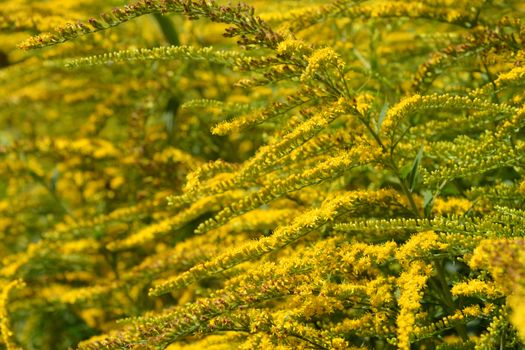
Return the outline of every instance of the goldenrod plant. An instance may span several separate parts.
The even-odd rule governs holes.
[[[0,347],[7,349],[401,349],[525,349],[525,47],[525,2],[517,0],[437,0],[405,1],[353,0],[256,0],[238,4],[216,0],[108,0],[6,0],[0,8]]]

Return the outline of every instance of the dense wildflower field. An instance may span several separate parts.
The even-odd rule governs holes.
[[[525,2],[516,0],[432,0],[410,1],[350,0],[258,0],[235,3],[207,0],[47,0],[6,0],[0,8],[0,349],[207,349],[404,349],[525,349],[525,39]]]

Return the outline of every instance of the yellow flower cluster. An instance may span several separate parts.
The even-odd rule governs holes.
[[[416,94],[402,100],[388,111],[382,124],[382,130],[387,134],[391,134],[403,122],[412,114],[418,111],[432,109],[447,109],[451,108],[460,109],[467,109],[487,111],[488,110],[497,113],[511,113],[513,109],[509,106],[502,104],[495,104],[476,97],[472,98],[467,96],[456,96],[447,94],[441,95],[427,95],[423,96]]]
[[[314,209],[295,218],[291,224],[279,227],[274,234],[254,242],[248,242],[222,254],[208,262],[195,266],[187,272],[161,284],[149,291],[151,295],[156,295],[164,294],[174,289],[182,287],[195,281],[233,267],[240,263],[263,255],[279,249],[297,240],[325,224],[332,221],[341,214],[354,212],[383,203],[385,199],[394,197],[394,193],[387,191],[379,191],[375,193],[368,192],[364,193],[344,193],[326,200],[324,205],[319,209]]]
[[[7,350],[12,350],[19,349],[17,345],[11,341],[14,334],[13,333],[10,326],[8,304],[10,294],[13,290],[22,288],[26,285],[20,280],[14,280],[10,282],[0,284],[0,331],[3,342]]]
[[[221,0],[134,0],[109,10],[102,0],[58,1],[7,0],[0,10],[0,211],[0,345],[8,349],[346,349],[515,349],[525,347],[525,239],[525,175],[524,10],[523,1],[443,0],[398,1],[368,0],[253,1],[233,5]]]
[[[449,245],[440,241],[439,236],[435,232],[431,231],[425,231],[417,234],[411,237],[396,253],[396,257],[407,269],[414,260],[423,255],[428,254],[432,250],[445,250]]]
[[[294,39],[286,39],[279,43],[276,50],[277,54],[282,56],[289,57],[298,56],[298,58],[302,58],[304,55],[308,55],[311,53],[311,49],[305,41]]]
[[[167,234],[183,225],[187,222],[209,211],[211,211],[218,207],[218,203],[224,200],[228,197],[239,197],[239,194],[234,194],[218,196],[209,198],[202,198],[201,200],[197,201],[188,208],[179,212],[178,214],[146,227],[120,241],[111,241],[106,248],[112,251],[129,249],[136,246],[140,246],[157,239],[161,236]]]
[[[345,68],[345,64],[341,58],[333,49],[328,47],[314,51],[307,61],[307,65],[305,70],[301,76],[301,80],[305,82],[318,79],[317,76],[321,76],[326,73],[327,70],[335,68],[340,74]]]
[[[523,249],[525,241],[519,237],[514,239],[501,239],[485,240],[481,242],[474,252],[469,264],[474,268],[487,268],[497,284],[507,296],[509,295],[508,305],[512,308],[512,313],[511,320],[522,338],[525,339],[525,323],[522,315],[524,310],[522,304],[522,299],[525,294],[525,250]],[[503,318],[500,322],[504,322]]]
[[[402,273],[397,281],[400,288],[400,296],[398,302],[400,310],[396,320],[397,328],[397,345],[399,349],[410,350],[410,337],[416,324],[416,318],[415,316],[421,305],[420,302],[423,296],[423,291],[432,271],[431,267],[427,266],[420,262],[416,262],[411,264],[408,270]]]
[[[439,198],[434,201],[434,205],[432,208],[436,215],[461,215],[468,211],[472,207],[472,203],[468,199],[462,198]]]
[[[503,293],[495,287],[492,283],[474,279],[469,281],[456,284],[452,287],[451,291],[452,295],[467,295],[465,296],[474,295],[480,295],[492,298],[500,297]]]

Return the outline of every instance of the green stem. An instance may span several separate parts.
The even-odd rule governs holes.
[[[449,312],[450,313],[454,312],[457,308],[454,301],[447,282],[444,271],[443,261],[436,261],[435,266],[437,274],[438,279],[441,286],[441,292]],[[468,336],[465,324],[456,324],[454,327],[458,334],[462,339],[464,341],[468,341]]]
[[[486,60],[482,60],[483,66],[486,73],[487,77],[493,88],[493,92],[492,96],[493,102],[498,103],[499,103],[499,99],[497,95],[497,87],[493,78],[485,61]]]
[[[390,157],[390,162],[386,165],[393,171],[400,184],[402,190],[409,202],[412,211],[415,217],[420,219],[421,217],[419,210],[417,206],[410,190],[405,181],[401,176],[398,167],[397,167],[393,158],[392,151]],[[384,151],[386,151],[386,147],[379,137],[378,133],[374,132],[374,131],[364,118],[358,118],[365,126],[378,144]]]
[[[421,217],[419,209],[416,204],[411,191],[410,190],[405,181],[400,174],[399,170],[394,160],[392,154],[390,159],[389,166],[390,168],[394,173],[400,184],[402,191],[408,199],[411,209],[413,213],[416,218],[421,219]]]
[[[153,15],[159,26],[165,38],[171,45],[176,46],[180,46],[180,42],[178,33],[171,19],[170,18],[159,13],[154,13]],[[168,144],[173,144],[173,127],[174,119],[177,113],[181,103],[179,96],[173,95],[169,100],[165,110],[166,121],[166,127],[168,138]]]
[[[417,206],[410,190],[403,179],[396,173],[396,175],[400,181],[401,186],[403,193],[404,193],[408,200],[412,210],[415,216],[420,219],[421,218],[418,207]]]

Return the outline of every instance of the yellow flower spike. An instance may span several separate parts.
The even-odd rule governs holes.
[[[525,294],[525,288],[523,282],[525,279],[525,254],[523,248],[525,243],[523,239],[519,238],[513,239],[499,239],[483,240],[474,251],[469,263],[472,268],[486,268],[491,274],[498,286],[508,298],[508,304],[512,310],[510,320],[518,331],[519,335],[523,338],[525,333],[525,328],[520,315],[523,308],[521,301]],[[503,317],[500,322],[504,322]]]
[[[278,228],[274,234],[254,242],[249,242],[218,256],[214,259],[205,263],[195,266],[187,272],[161,284],[150,290],[150,295],[159,295],[187,285],[197,280],[228,269],[242,262],[253,259],[281,248],[297,240],[317,228],[333,220],[335,216],[347,213],[357,212],[363,208],[375,205],[380,205],[386,199],[393,200],[396,196],[392,191],[376,191],[378,192],[351,193],[344,193],[327,200],[324,207],[312,210],[296,218],[292,224]]]
[[[274,165],[279,159],[286,156],[299,147],[318,134],[331,123],[343,114],[354,112],[355,108],[353,103],[342,97],[336,102],[313,116],[286,134],[277,142],[261,147],[256,154],[237,171],[235,173],[221,174],[215,178],[212,178],[197,191],[171,197],[170,202],[180,204],[187,203],[206,194],[209,195],[221,193],[245,181],[252,180],[255,176]],[[377,155],[377,150],[374,152],[365,152],[365,147],[364,145],[350,153],[346,152],[340,152],[341,156],[332,161],[327,162],[319,170],[326,174],[331,165],[340,166],[344,164],[347,168],[353,154],[367,154],[370,156],[363,156],[365,161]],[[302,177],[318,177],[319,171],[313,171]],[[300,186],[300,181],[294,181],[292,176],[290,183]],[[282,187],[286,187],[284,182]]]
[[[253,16],[253,8],[245,5],[241,6],[224,8],[213,2],[204,1],[187,3],[181,0],[176,0],[165,3],[158,1],[139,1],[126,6],[114,9],[110,12],[102,13],[98,19],[90,18],[87,22],[67,23],[56,28],[52,32],[44,33],[28,39],[18,46],[23,49],[31,49],[54,45],[71,40],[77,37],[114,27],[133,19],[147,14],[158,13],[184,13],[192,19],[207,15],[217,22],[229,23],[236,25],[224,34],[228,36],[245,35],[250,34],[259,39],[245,40],[247,44],[263,43],[274,48],[282,38],[276,33],[263,21]],[[232,17],[236,19],[234,22]]]
[[[498,311],[491,319],[490,325],[488,327],[485,333],[483,334],[477,339],[475,349],[483,350],[487,349],[491,349],[498,346],[499,342],[497,339],[501,336],[502,332],[506,332],[505,328],[508,327],[508,311],[503,307],[498,310]]]
[[[314,168],[305,170],[301,175],[293,175],[288,178],[274,181],[268,186],[263,187],[258,191],[251,194],[244,199],[222,210],[214,218],[204,222],[197,228],[196,232],[200,234],[223,224],[236,215],[244,213],[285,194],[294,191],[310,184],[318,182],[341,175],[345,171],[362,163],[368,163],[378,157],[378,152],[365,152],[369,150],[364,146],[358,146],[348,152],[343,152],[320,163]]]
[[[449,244],[440,242],[439,237],[434,231],[425,231],[412,236],[396,253],[396,257],[406,269],[410,266],[414,259],[420,258],[432,254],[432,250],[445,250]]]
[[[8,306],[10,293],[14,290],[22,288],[26,285],[22,280],[15,280],[8,282],[2,282],[0,285],[0,331],[2,338],[4,344],[8,350],[13,350],[20,349],[12,340],[13,336],[13,332],[12,332],[9,319],[10,317],[8,310]]]
[[[423,96],[416,94],[405,98],[389,109],[381,126],[381,131],[388,135],[392,135],[401,123],[405,121],[410,115],[419,111],[435,109],[448,109],[450,108],[497,112],[510,114],[515,110],[511,107],[504,104],[497,104],[486,101],[480,98],[445,94],[441,95],[436,94]]]
[[[314,53],[307,59],[307,66],[300,78],[302,82],[306,82],[310,81],[317,80],[319,75],[323,75],[324,71],[331,69],[336,69],[336,76],[340,77],[341,72],[344,70],[345,66],[344,62],[336,52],[331,48],[324,48],[313,52]]]
[[[226,51],[215,51],[210,47],[202,48],[198,49],[191,46],[170,46],[166,47],[159,47],[151,49],[144,49],[117,51],[95,56],[84,57],[77,59],[64,61],[64,67],[71,69],[77,69],[83,67],[97,65],[127,62],[137,63],[141,61],[152,61],[171,60],[178,59],[182,60],[207,61],[224,64],[233,65],[237,60],[241,60],[243,57],[242,53]]]
[[[297,56],[299,59],[306,55],[310,54],[312,50],[306,42],[301,40],[293,39],[287,39],[280,42],[277,47],[276,50],[277,55],[286,57],[290,57]]]
[[[398,349],[410,350],[410,338],[416,321],[415,314],[421,306],[420,301],[422,297],[422,292],[426,285],[426,283],[432,272],[432,267],[420,262],[413,262],[410,266],[407,271],[402,272],[398,280],[401,291],[398,303],[400,310],[396,320],[397,328]]]
[[[509,306],[511,306],[510,320],[511,322],[518,332],[519,335],[522,340],[525,340],[525,307],[523,303],[523,298],[522,300],[524,294],[517,294],[509,297]]]
[[[455,198],[437,198],[434,202],[434,204],[431,211],[437,215],[462,215],[469,210],[472,206],[472,202],[466,199],[462,198]]]
[[[505,293],[509,293],[513,291],[519,291],[522,279],[525,278],[525,265],[522,264],[525,258],[522,248],[525,243],[523,239],[519,238],[511,239],[506,239],[491,239],[483,240],[474,251],[469,263],[472,268],[487,268],[492,275],[494,279],[499,285]]]
[[[453,296],[463,295],[467,296],[474,295],[481,295],[485,297],[493,298],[497,298],[503,295],[502,291],[501,291],[492,283],[479,280],[469,280],[469,281],[456,284],[452,287],[451,292]]]

